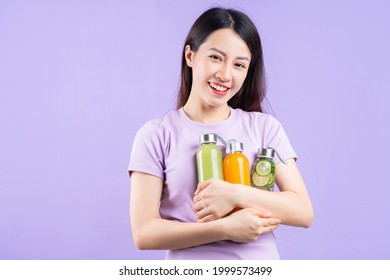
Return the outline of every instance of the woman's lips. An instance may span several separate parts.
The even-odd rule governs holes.
[[[209,85],[212,91],[216,94],[222,96],[226,95],[228,92],[229,88],[220,84],[211,82],[209,82]]]

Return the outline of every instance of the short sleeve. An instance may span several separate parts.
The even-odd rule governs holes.
[[[292,158],[297,159],[297,156],[281,124],[277,119],[270,115],[268,116],[267,127],[266,142],[268,147],[275,149],[282,159],[285,160]],[[276,164],[281,162],[278,156],[276,154],[274,160]]]
[[[142,127],[138,131],[135,136],[133,143],[128,170],[130,172],[137,171],[153,175],[162,178],[164,181],[164,153],[163,144],[160,137],[156,126],[152,122],[148,122]]]

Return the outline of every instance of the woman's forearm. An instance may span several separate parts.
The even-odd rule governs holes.
[[[308,227],[312,224],[313,218],[313,209],[309,198],[304,195],[300,195],[291,191],[277,192],[272,192],[260,190],[253,188],[243,187],[241,192],[239,192],[236,198],[236,206],[242,208],[255,208],[267,212],[271,212],[273,217],[281,218],[282,224],[304,227]]]
[[[247,242],[256,240],[260,235],[273,230],[278,227],[280,223],[280,219],[269,217],[263,217],[261,211],[251,208],[247,208],[235,212],[227,217],[204,223],[199,222],[191,223],[175,222],[162,219],[152,219],[137,229],[133,231],[133,235],[136,245],[139,249],[166,249],[170,250],[187,248],[201,245],[221,240],[230,240],[236,242]]]
[[[224,239],[224,233],[223,235],[222,225],[219,220],[207,223],[186,223],[171,221],[163,219],[154,219],[140,227],[137,231],[133,231],[133,238],[138,249],[150,249],[171,250],[191,247],[209,243]]]

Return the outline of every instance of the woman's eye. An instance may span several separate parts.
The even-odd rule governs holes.
[[[210,58],[212,58],[212,59],[221,61],[221,58],[220,57],[215,55],[211,55]]]
[[[247,67],[243,64],[236,64],[236,67],[241,68],[245,68]]]

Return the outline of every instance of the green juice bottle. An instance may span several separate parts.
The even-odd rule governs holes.
[[[275,164],[273,160],[275,153],[284,164],[288,164],[281,159],[278,153],[272,148],[268,147],[269,148],[265,148],[259,149],[257,157],[254,163],[252,168],[251,185],[256,188],[265,190],[270,191],[274,191],[275,175]]]
[[[213,133],[208,133],[200,136],[200,142],[201,146],[197,149],[196,158],[198,177],[198,181],[199,183],[211,178],[219,179],[223,180],[222,155],[222,151],[217,145],[217,140],[221,138]]]

